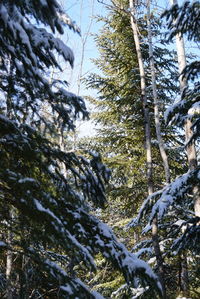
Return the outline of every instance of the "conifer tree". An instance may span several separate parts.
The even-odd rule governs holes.
[[[95,140],[96,145],[102,152],[106,162],[113,171],[113,182],[111,187],[115,198],[118,192],[120,197],[120,189],[124,200],[127,195],[127,203],[133,207],[129,214],[134,213],[138,206],[133,204],[144,198],[146,190],[145,170],[146,166],[144,145],[145,141],[144,131],[143,110],[140,94],[138,64],[135,49],[133,35],[131,29],[129,16],[125,11],[128,7],[128,2],[124,0],[124,11],[110,8],[108,17],[99,19],[105,24],[101,32],[96,38],[97,47],[99,48],[100,56],[94,62],[103,75],[91,74],[86,81],[88,86],[94,88],[98,91],[99,97],[90,100],[97,107],[97,111],[93,113],[94,121],[100,125]],[[164,101],[159,105],[162,110],[177,90],[177,86],[171,83],[174,73],[173,57],[164,49],[155,47],[156,71],[159,73],[158,88],[159,97]],[[161,179],[156,177],[157,173],[162,173],[162,166],[159,160],[158,146],[157,145],[153,119],[151,116],[151,125],[153,137],[153,162],[155,169],[155,188],[160,188]],[[145,36],[148,32],[145,28],[146,24],[143,23],[141,30],[144,34],[142,45],[142,49],[145,60],[146,73],[148,88],[148,102],[152,100],[150,89],[150,71],[148,61],[148,49],[145,40]],[[175,135],[175,131],[164,128],[164,123],[162,119],[162,127],[165,131],[164,136],[166,144],[170,136]],[[170,70],[168,80],[164,77],[164,73]],[[153,105],[149,105],[151,115],[153,111]],[[172,175],[174,175],[174,165],[172,165]],[[142,18],[137,21],[142,25]],[[134,202],[131,200],[134,193]],[[167,93],[170,87],[170,95]]]
[[[96,254],[100,253],[122,272],[127,283],[133,286],[153,284],[152,293],[161,292],[159,282],[148,265],[129,252],[123,245],[118,242],[112,231],[89,212],[91,206],[104,207],[105,201],[104,182],[108,181],[109,172],[101,162],[100,156],[88,150],[84,153],[66,152],[62,151],[57,144],[49,140],[48,135],[58,129],[63,133],[74,128],[74,120],[78,117],[86,118],[88,114],[83,99],[68,92],[64,87],[64,81],[54,81],[50,84],[48,78],[48,72],[53,67],[61,69],[54,55],[57,51],[72,67],[74,59],[72,51],[58,38],[53,34],[57,31],[62,34],[64,23],[77,32],[76,26],[64,12],[56,0],[20,1],[3,0],[0,4],[0,57],[0,88],[1,92],[0,123],[0,193],[1,239],[0,243],[1,255],[1,296],[24,298],[36,297],[61,298],[102,298],[99,294],[92,292],[84,285],[71,268],[71,264],[81,264],[84,269],[95,270],[95,265],[93,259]],[[41,107],[46,102],[48,106],[48,112],[53,116],[49,119],[44,117]],[[6,254],[7,256],[7,274],[5,267]]]
[[[141,208],[138,219],[141,219],[144,215],[151,225],[153,219],[157,214],[161,226],[166,228],[166,234],[164,242],[170,244],[170,247],[165,247],[165,253],[170,255],[172,250],[174,255],[180,256],[187,254],[180,262],[190,260],[190,263],[184,263],[182,271],[178,275],[185,275],[189,271],[188,277],[181,279],[183,283],[178,291],[183,292],[186,296],[189,292],[188,287],[188,281],[190,284],[190,294],[195,298],[200,297],[197,288],[199,281],[197,273],[199,272],[198,262],[199,244],[199,225],[198,204],[198,197],[194,197],[194,189],[199,190],[199,168],[196,164],[195,156],[193,155],[194,159],[189,159],[189,171],[178,177],[170,184],[159,191],[148,197]],[[190,151],[191,147],[194,143],[198,144],[199,102],[199,84],[198,80],[199,68],[198,60],[189,63],[183,67],[181,65],[180,79],[182,87],[180,100],[167,109],[166,116],[166,120],[176,123],[179,127],[184,128],[186,121],[189,126],[191,134],[185,145]],[[171,29],[170,40],[176,35],[181,42],[183,34],[191,41],[199,42],[198,32],[200,7],[198,2],[191,2],[187,1],[181,8],[176,4],[168,11],[164,13],[168,22],[168,28]],[[184,85],[183,81],[188,80],[188,86]],[[183,56],[181,63],[184,63]]]
[[[116,221],[125,222],[131,213],[136,213],[138,206],[147,194],[146,171],[146,161],[144,145],[145,141],[143,114],[143,110],[140,93],[140,77],[138,67],[137,58],[134,40],[130,24],[130,16],[129,11],[127,14],[128,1],[113,1],[116,6],[110,7],[108,17],[99,19],[105,23],[100,35],[96,37],[97,44],[101,55],[95,62],[98,67],[101,71],[101,75],[94,74],[90,76],[87,82],[89,86],[98,89],[98,98],[91,100],[98,109],[93,118],[101,125],[97,132],[97,137],[92,140],[95,145],[101,152],[106,162],[113,170],[113,175],[110,186],[107,191],[111,202],[110,210],[113,216],[110,221],[116,229],[117,225]],[[163,102],[160,102],[162,110],[166,103],[171,101],[168,95],[169,86],[165,83],[170,84],[171,92],[177,91],[176,85],[174,86],[171,80],[166,80],[166,75],[173,79],[174,73],[173,57],[164,49],[160,47],[155,47],[154,56],[156,63],[156,71],[158,75],[158,93]],[[145,73],[147,84],[146,90],[151,116],[153,111],[150,76],[148,48],[146,41],[147,31],[146,24],[142,18],[138,18],[139,30],[143,33],[141,47],[145,65]],[[161,159],[159,153],[157,143],[152,143],[153,155],[153,164],[155,171],[154,181],[156,189],[160,188],[165,182]],[[165,141],[169,140],[168,137],[174,135],[174,131],[164,128],[164,135]],[[133,245],[133,233],[129,236],[121,234],[120,237],[126,241],[129,240],[129,244]],[[153,116],[151,119],[151,127],[154,141],[156,138]],[[154,29],[157,34],[160,32],[156,24]],[[109,220],[109,215],[102,215]],[[117,6],[117,2],[121,3],[121,6]],[[160,60],[161,55],[163,59]]]

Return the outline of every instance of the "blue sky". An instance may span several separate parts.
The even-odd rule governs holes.
[[[74,20],[81,30],[81,37],[73,32],[67,31],[67,36],[64,37],[68,40],[67,44],[72,48],[75,56],[75,63],[74,68],[70,76],[70,84],[71,91],[77,92],[77,81],[80,74],[81,73],[82,77],[90,72],[95,70],[95,66],[92,64],[91,59],[98,57],[98,52],[96,48],[94,40],[92,35],[98,33],[102,25],[94,19],[94,15],[105,15],[106,12],[105,7],[96,0],[76,0],[72,1],[69,1],[65,8],[70,17]],[[81,57],[83,50],[83,42],[85,41],[85,37],[86,39],[84,51],[84,57],[82,71],[81,68]],[[84,91],[83,85],[80,91],[80,96]],[[73,4],[68,4],[71,2]]]
[[[101,4],[96,0],[75,0],[65,1],[63,0],[63,5],[65,10],[71,18],[80,27],[81,31],[81,37],[76,33],[72,31],[66,30],[66,33],[64,37],[64,40],[69,47],[73,50],[75,57],[75,65],[72,71],[69,66],[66,68],[63,75],[65,80],[70,83],[69,91],[73,92],[82,96],[89,95],[95,96],[95,90],[86,90],[82,83],[79,90],[77,82],[79,81],[79,76],[85,76],[91,72],[97,72],[97,71],[93,63],[92,65],[91,59],[97,58],[99,54],[97,49],[92,34],[98,34],[103,24],[95,21],[94,16],[98,15],[105,16],[107,12],[105,6]],[[170,7],[170,0],[159,0],[154,2],[152,9],[158,12],[162,12],[164,8],[165,9]],[[80,126],[81,136],[91,134],[94,126],[90,122]],[[85,44],[83,64],[81,69],[81,59],[83,42],[87,34],[88,32],[87,40]],[[191,48],[191,44],[186,43],[186,50],[192,50],[195,54],[196,50]],[[184,2],[179,0],[179,4],[182,4]]]
[[[83,97],[88,95],[95,96],[96,94],[94,90],[86,90],[83,84],[80,85],[80,91],[78,85],[80,74],[82,78],[91,72],[95,72],[96,68],[91,61],[91,59],[97,58],[99,54],[95,44],[93,35],[98,34],[101,27],[102,27],[102,23],[97,22],[93,17],[97,15],[105,16],[106,12],[105,6],[101,4],[96,0],[70,0],[72,1],[67,1],[64,7],[66,11],[73,21],[75,21],[77,25],[81,31],[81,37],[77,34],[72,31],[67,30],[64,39],[68,46],[73,50],[75,57],[75,65],[72,71],[69,66],[65,71],[66,81],[70,83],[69,91],[76,93]],[[77,125],[80,136],[84,136],[91,135],[94,131],[94,125],[90,122],[81,122],[76,124]],[[85,40],[83,65],[81,66],[81,58],[83,51],[83,43]]]

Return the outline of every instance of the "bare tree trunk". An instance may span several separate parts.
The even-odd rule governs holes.
[[[163,264],[163,260],[161,252],[159,243],[158,230],[157,218],[156,217],[153,219],[152,226],[152,238],[153,246],[156,258],[158,271],[159,278],[162,286],[163,292],[163,298],[166,298],[166,291],[165,280],[165,276]]]
[[[170,171],[168,162],[168,158],[165,150],[163,140],[161,134],[161,129],[159,113],[159,107],[157,91],[156,83],[156,79],[155,66],[153,52],[152,38],[151,21],[151,19],[150,0],[147,0],[147,15],[148,35],[149,56],[150,61],[151,73],[152,88],[154,103],[154,115],[156,132],[159,148],[161,156],[163,163],[165,174],[166,184],[170,183]]]
[[[8,247],[6,255],[6,297],[7,299],[11,299],[13,298],[12,281],[11,276],[12,272],[13,260],[13,252]],[[14,208],[10,207],[9,214],[7,237],[7,245],[11,248],[12,248],[13,236],[13,234],[10,228],[12,226],[12,221],[14,213],[13,209]],[[9,94],[7,96],[6,103],[7,107],[6,108],[6,113],[9,118],[11,118],[12,114],[12,105],[11,100]],[[13,67],[10,60],[8,60],[8,64],[10,75],[12,75],[13,71]],[[10,225],[9,222],[10,222],[11,222]]]
[[[185,49],[184,42],[183,38],[179,32],[177,35],[176,33],[176,44],[178,60],[179,70],[180,93],[182,94],[182,93],[187,86],[187,81],[185,77],[184,78],[182,73],[184,69],[186,66],[186,62]],[[195,169],[197,165],[196,152],[195,145],[193,141],[191,144],[187,145],[187,153],[189,169],[191,170]],[[185,139],[186,145],[188,141],[189,141],[193,134],[193,132],[191,128],[192,124],[190,120],[188,118],[185,123]],[[171,0],[173,4],[177,3],[177,1],[175,0]]]
[[[129,0],[130,7],[131,13],[131,24],[133,32],[137,56],[139,67],[140,76],[141,92],[141,98],[143,105],[144,114],[145,130],[146,145],[147,171],[148,193],[151,194],[153,193],[153,182],[152,175],[153,177],[152,162],[152,156],[151,143],[150,124],[149,109],[147,100],[146,91],[145,73],[142,55],[140,45],[139,37],[138,33],[138,29],[134,15],[134,7],[133,0]]]
[[[134,5],[133,0],[129,0],[129,4],[131,13],[131,24],[133,33],[137,56],[139,67],[140,76],[141,92],[141,97],[143,105],[144,114],[145,128],[146,149],[147,167],[147,175],[148,193],[149,195],[153,193],[153,173],[152,160],[151,139],[149,110],[148,105],[146,91],[145,72],[141,50],[139,37],[137,24],[134,15]],[[152,224],[152,239],[156,258],[157,262],[158,270],[160,281],[162,285],[163,291],[163,298],[167,297],[165,296],[165,287],[164,272],[162,255],[160,250],[158,234],[158,229],[157,220],[155,217]]]
[[[178,60],[179,71],[180,91],[181,95],[184,90],[187,86],[187,81],[185,77],[184,77],[182,73],[184,69],[186,66],[186,59],[184,42],[183,38],[180,33],[176,33],[176,44]],[[188,164],[190,170],[192,170],[196,168],[197,167],[197,163],[196,152],[194,141],[189,144],[187,144],[191,138],[193,134],[193,132],[191,128],[192,124],[190,120],[188,119],[185,123],[185,142],[187,145],[187,150]],[[187,257],[185,253],[181,258],[181,269],[180,282],[181,290],[183,294],[185,297],[189,296],[189,285],[188,274]],[[196,185],[193,189],[193,193],[194,207],[195,215],[200,217],[200,191],[199,189]],[[172,5],[177,4],[178,4],[177,0],[170,0]]]
[[[6,297],[7,299],[11,299],[13,298],[12,293],[11,275],[12,266],[12,262],[13,258],[12,253],[9,249],[7,252],[6,261],[6,283],[7,281],[6,288]]]
[[[183,90],[187,87],[187,81],[185,77],[184,77],[182,73],[186,66],[186,59],[184,42],[183,38],[180,33],[176,33],[176,44],[178,60],[179,70],[180,91],[182,95]],[[189,169],[192,170],[196,168],[197,164],[196,151],[194,142],[191,142],[187,147],[187,153]],[[200,217],[200,200],[199,191],[195,190],[198,188],[194,188],[194,205],[195,215]],[[185,121],[185,140],[186,144],[191,138],[193,134],[193,132],[191,128],[192,124],[190,120]],[[172,5],[177,4],[177,0],[171,0]]]
[[[81,36],[81,55],[79,71],[77,81],[77,90],[76,94],[79,95],[80,95],[81,84],[81,80],[83,75],[83,65],[85,57],[85,50],[88,38],[90,34],[91,29],[94,19],[91,17],[90,16],[90,21],[87,28],[85,33],[84,36]],[[82,19],[83,3],[84,2],[83,0],[81,1],[80,12],[80,24],[82,23]],[[94,0],[91,0],[90,7],[91,5],[91,16],[93,16],[94,14]]]
[[[179,255],[179,290],[181,295],[188,297],[189,295],[189,289],[188,287],[189,283],[188,272],[187,257],[185,252],[183,252],[183,253]]]
[[[13,298],[12,281],[11,276],[12,272],[13,260],[13,252],[9,249],[8,248],[6,255],[6,297],[7,299],[11,299]],[[7,243],[9,247],[12,247],[13,235],[11,231],[10,232],[10,228],[7,233]],[[12,214],[12,209],[10,212],[10,217],[12,220],[13,215]]]

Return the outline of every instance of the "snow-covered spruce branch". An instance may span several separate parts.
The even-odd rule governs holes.
[[[177,201],[184,200],[184,196],[190,191],[191,193],[192,187],[199,184],[200,169],[199,167],[196,169],[188,172],[180,176],[173,182],[166,186],[162,189],[158,191],[147,197],[142,206],[136,219],[133,219],[129,224],[129,226],[133,226],[137,223],[139,223],[142,218],[147,217],[149,223],[151,224],[155,216],[157,215],[159,219],[163,218],[166,213],[171,206],[175,205]]]

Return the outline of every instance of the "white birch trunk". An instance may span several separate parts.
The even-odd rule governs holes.
[[[186,58],[185,51],[184,40],[180,33],[176,33],[176,45],[178,60],[179,71],[180,93],[182,96],[182,93],[187,86],[187,81],[185,77],[184,77],[182,73],[184,69],[186,66]],[[185,253],[180,256],[181,263],[180,276],[180,290],[185,297],[187,298],[189,295],[189,283],[188,276],[187,257]],[[196,169],[197,165],[196,151],[194,142],[193,142],[188,145],[187,146],[187,151],[188,165],[190,170]],[[194,207],[195,215],[200,217],[200,194],[198,186],[193,188],[193,193]],[[187,143],[190,139],[192,137],[193,133],[191,128],[192,124],[190,120],[186,120],[185,125],[185,141],[186,145]],[[170,0],[172,5],[177,4],[178,4],[177,0]]]
[[[140,44],[138,33],[138,29],[134,16],[134,7],[133,0],[129,0],[130,7],[131,13],[131,24],[133,32],[137,56],[139,67],[140,76],[141,92],[141,97],[143,105],[144,114],[145,130],[146,148],[147,168],[147,175],[148,189],[148,193],[149,195],[153,193],[153,181],[152,177],[153,173],[152,168],[152,154],[151,145],[150,124],[149,111],[146,93],[145,73]]]
[[[133,0],[129,0],[129,4],[131,13],[131,24],[133,33],[137,56],[139,67],[140,76],[141,92],[141,97],[143,105],[144,114],[145,128],[146,149],[147,167],[147,175],[148,193],[150,196],[153,192],[153,180],[152,175],[153,177],[152,156],[151,144],[150,123],[149,111],[146,92],[145,72],[140,44],[137,24],[134,15],[134,5]],[[158,235],[158,231],[157,220],[155,217],[152,224],[152,240],[158,267],[160,281],[162,285],[163,293],[163,298],[165,298],[165,287],[162,255],[160,249]]]
[[[12,299],[13,297],[12,284],[11,273],[12,275],[13,257],[13,252],[9,249],[8,248],[6,255],[6,298],[8,299]],[[8,230],[7,235],[7,242],[8,246],[12,247],[13,237],[13,235],[9,228]],[[11,220],[13,216],[12,212],[13,212],[11,208],[10,214]]]
[[[167,184],[170,183],[170,171],[169,166],[168,159],[164,146],[163,140],[161,134],[161,129],[159,113],[159,106],[157,90],[156,83],[156,79],[155,64],[153,54],[152,36],[151,23],[151,19],[150,0],[147,0],[147,15],[148,35],[149,56],[150,62],[151,74],[152,88],[154,103],[154,115],[156,132],[159,148],[161,156],[163,163],[165,174],[165,179]]]
[[[184,42],[183,38],[180,33],[176,33],[176,44],[178,59],[179,71],[180,77],[179,75],[180,87],[180,91],[182,95],[183,90],[187,87],[187,82],[186,78],[183,77],[182,73],[184,69],[186,66],[186,59]],[[194,142],[193,142],[188,145],[187,146],[187,153],[189,169],[192,170],[196,168],[197,164],[196,151]],[[193,190],[194,208],[195,216],[196,216],[200,217],[200,191],[198,187],[194,187]],[[185,121],[185,141],[186,145],[187,143],[191,138],[193,134],[193,132],[191,128],[192,124],[190,120]],[[170,0],[172,5],[177,4],[177,0]]]
[[[6,283],[7,281],[6,286],[6,297],[7,299],[11,299],[13,298],[12,293],[12,287],[11,278],[12,264],[13,258],[12,251],[8,250],[6,256]],[[9,231],[8,235],[10,233]]]

